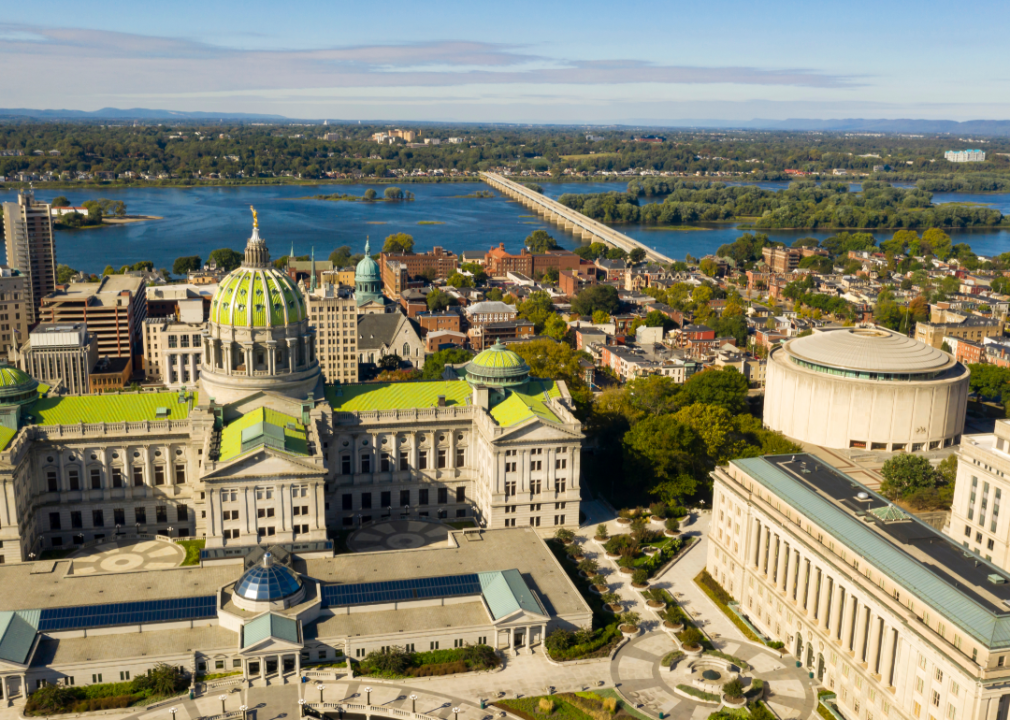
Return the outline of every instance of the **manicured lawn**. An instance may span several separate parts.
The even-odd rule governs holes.
[[[555,705],[554,711],[549,714],[544,713],[540,710],[539,703],[542,697],[528,697],[498,701],[497,704],[506,708],[519,711],[536,720],[593,720],[588,714],[554,696],[548,697]]]
[[[190,566],[199,565],[200,561],[200,553],[205,547],[206,541],[203,539],[195,540],[177,540],[176,543],[184,548],[186,554],[181,566]]]

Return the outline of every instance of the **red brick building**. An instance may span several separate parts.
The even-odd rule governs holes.
[[[450,312],[435,313],[427,312],[423,312],[417,314],[414,318],[421,328],[424,333],[439,331],[450,331],[461,332],[461,318],[458,313]]]
[[[586,264],[574,269],[560,271],[558,285],[561,292],[568,297],[574,297],[582,289],[589,286],[597,284],[596,267],[591,264]]]
[[[566,270],[576,270],[582,265],[582,259],[570,251],[556,250],[541,254],[530,253],[528,249],[523,248],[519,254],[512,254],[505,250],[503,243],[496,248],[490,249],[485,256],[485,272],[491,277],[506,277],[509,272],[518,273],[533,278],[551,268],[555,268],[560,272]]]
[[[430,270],[434,271],[436,277],[448,278],[459,266],[459,256],[436,245],[431,251],[424,253],[380,253],[379,265],[385,293],[391,297],[398,297],[402,291],[409,287],[410,280]]]

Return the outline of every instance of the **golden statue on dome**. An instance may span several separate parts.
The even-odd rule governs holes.
[[[253,222],[254,228],[258,229],[258,214],[253,205],[249,205],[252,212],[253,218]]]

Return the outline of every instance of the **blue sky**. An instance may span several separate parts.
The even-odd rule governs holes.
[[[571,2],[511,0],[505,3],[372,1],[278,2],[70,2],[35,0],[6,5],[0,24],[0,107],[95,109],[105,107],[275,113],[290,117],[377,120],[485,121],[595,124],[693,119],[882,118],[1010,119],[1010,50],[1005,38],[1010,2],[764,2]]]

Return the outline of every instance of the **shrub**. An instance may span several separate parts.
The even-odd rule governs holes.
[[[638,613],[631,611],[623,613],[620,617],[621,621],[623,624],[637,627],[640,620],[640,617]]]
[[[635,545],[629,534],[618,534],[608,539],[603,548],[610,554],[622,554],[625,549]],[[637,554],[637,545],[634,550]]]
[[[578,567],[579,570],[589,576],[593,576],[597,574],[599,568],[598,563],[595,559],[587,558],[579,562]]]
[[[647,544],[656,541],[662,536],[660,532],[650,529],[643,524],[638,526],[633,525],[631,535],[632,539],[638,544]]]
[[[724,684],[723,689],[723,694],[731,698],[742,698],[744,694],[742,686],[738,679],[734,678],[734,679]]]
[[[605,539],[609,537],[607,528],[605,524],[598,524],[596,531],[596,537],[601,539]]]
[[[772,649],[780,650],[784,648],[784,643],[781,641],[773,641],[767,643],[768,647]]]
[[[661,665],[668,667],[670,666],[684,657],[684,652],[677,650],[675,650],[665,654],[661,661]]]
[[[682,684],[678,684],[676,688],[688,695],[711,702],[718,702],[721,698],[717,695],[700,690],[692,686]]]
[[[583,554],[582,548],[577,544],[573,542],[573,543],[565,547],[565,552],[568,557],[573,558],[579,556]]]
[[[613,714],[617,712],[617,698],[611,697],[605,697],[602,702],[604,708],[609,712]]]
[[[601,574],[597,574],[593,579],[593,584],[596,588],[601,589],[605,589],[608,587],[608,583],[605,577]]]
[[[700,646],[704,640],[704,635],[696,627],[688,626],[680,634],[680,641],[685,646]]]
[[[643,569],[636,569],[632,574],[632,582],[637,585],[645,585],[648,581],[649,577],[647,571]]]
[[[665,528],[669,531],[675,533],[679,531],[680,527],[678,520],[674,518],[671,518],[665,521]]]
[[[616,593],[612,592],[602,594],[601,598],[606,605],[610,605],[617,604],[620,598]]]
[[[667,508],[666,504],[661,502],[651,504],[649,509],[652,516],[663,518],[667,516]]]
[[[716,650],[708,650],[706,654],[726,660],[736,665],[744,671],[750,669],[749,663],[736,656]]]
[[[574,532],[569,529],[565,528],[559,528],[555,533],[554,538],[562,542],[567,544],[574,540]]]
[[[554,701],[549,698],[544,697],[539,699],[538,707],[541,713],[549,715],[554,711],[555,707]]]
[[[375,672],[386,674],[403,675],[411,663],[411,655],[398,646],[391,646],[384,649],[368,653],[361,663],[363,672]]]

